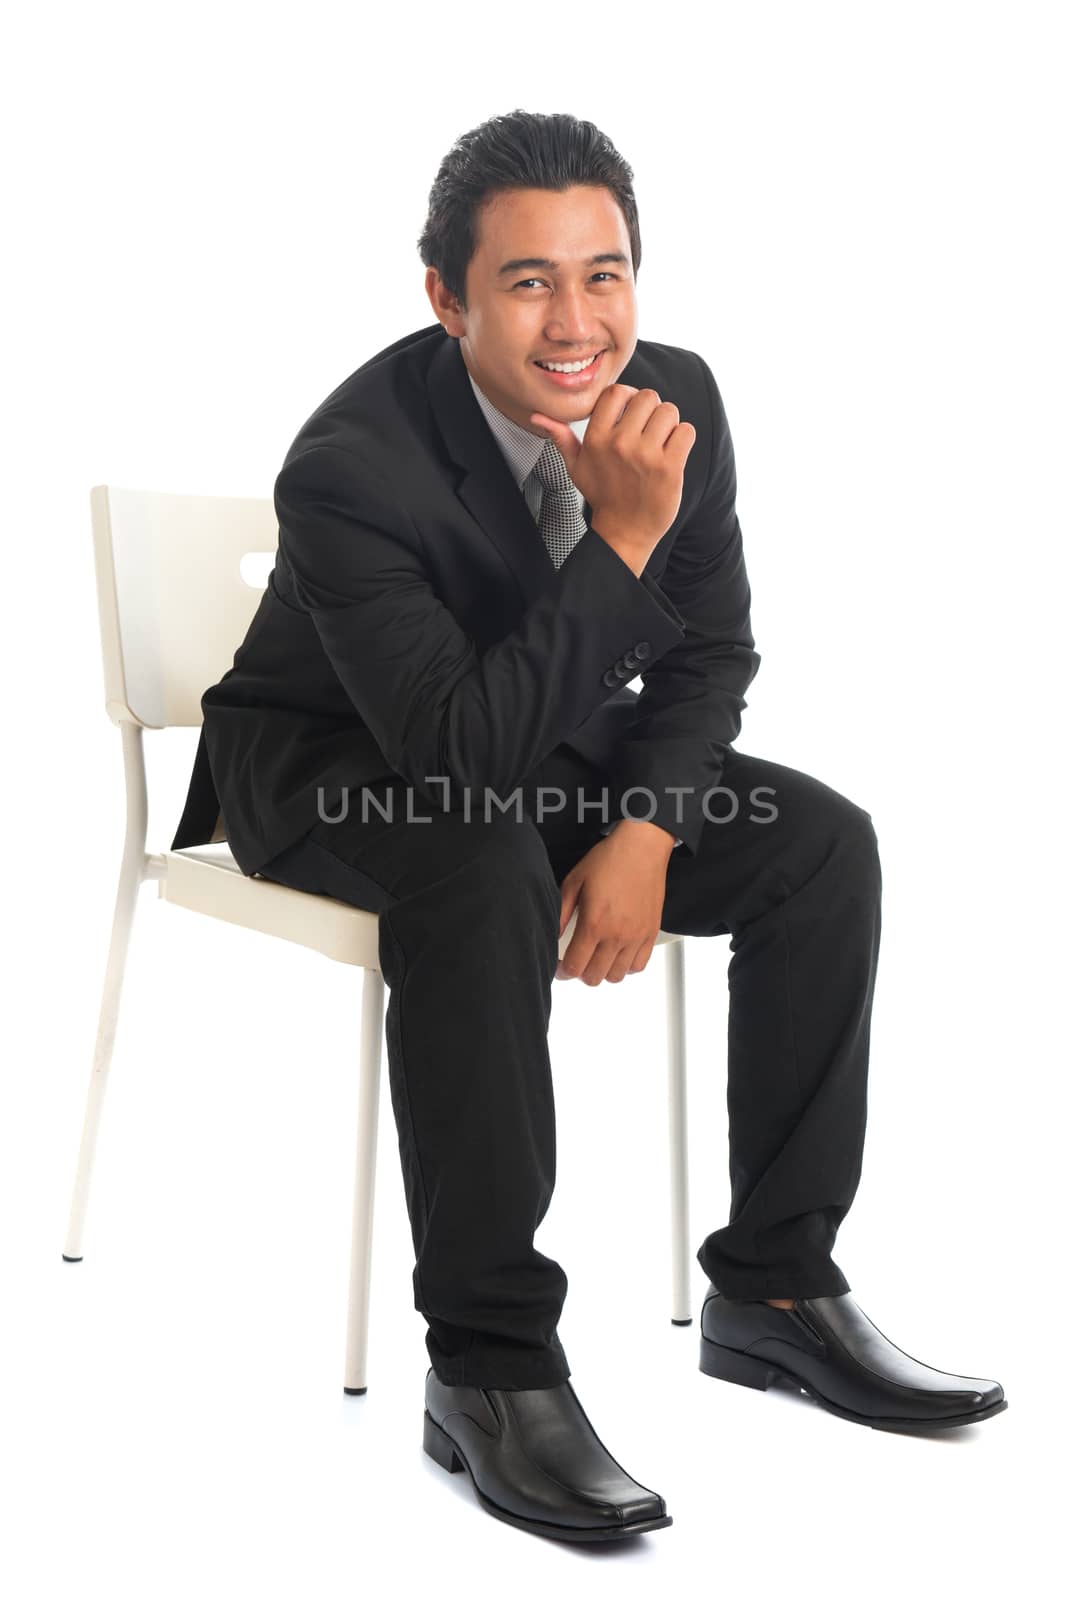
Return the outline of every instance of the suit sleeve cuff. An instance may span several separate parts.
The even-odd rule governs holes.
[[[626,577],[629,583],[637,585],[644,595],[648,595],[663,614],[683,635],[685,628],[684,619],[668,597],[646,570],[637,578],[627,564],[590,523],[584,538],[591,538],[594,545],[603,547],[611,561]]]

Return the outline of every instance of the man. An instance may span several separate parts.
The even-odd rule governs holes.
[[[175,847],[207,840],[221,820],[242,870],[379,911],[393,1104],[416,1255],[414,1301],[428,1321],[424,1449],[452,1472],[466,1467],[485,1509],[528,1530],[566,1539],[612,1539],[669,1525],[663,1498],[628,1476],[600,1442],[575,1396],[557,1327],[568,1280],[531,1242],[554,1191],[555,1129],[547,1035],[558,938],[578,915],[559,973],[594,985],[644,970],[658,929],[731,937],[729,1051],[731,1217],[697,1252],[711,1285],[702,1309],[700,1369],[755,1388],[792,1381],[839,1417],[901,1432],[965,1424],[1006,1409],[1000,1384],[938,1371],[903,1354],[863,1314],[830,1251],[861,1174],[871,1007],[880,933],[880,866],[871,815],[813,777],[733,749],[756,667],[729,426],[713,376],[695,352],[638,339],[635,281],[642,251],[629,167],[592,123],[516,111],[471,131],[440,167],[420,248],[436,324],[398,340],[348,377],[303,424],[274,486],[281,538],[268,587],[229,673],[206,693],[199,759]]]

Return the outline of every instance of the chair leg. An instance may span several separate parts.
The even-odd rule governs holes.
[[[352,1222],[344,1390],[350,1395],[366,1393],[372,1243],[380,1084],[381,1046],[385,1001],[385,986],[381,972],[365,968],[363,984],[355,1176]]]
[[[672,1224],[672,1322],[684,1326],[691,1322],[689,1193],[684,941],[676,940],[665,945],[668,1049],[669,1129]]]
[[[99,1125],[114,1047],[130,936],[135,916],[139,889],[144,877],[145,857],[141,842],[132,844],[127,838],[120,872],[83,1128],[72,1195],[68,1227],[62,1255],[64,1260],[74,1262],[82,1260],[84,1224],[96,1149]]]

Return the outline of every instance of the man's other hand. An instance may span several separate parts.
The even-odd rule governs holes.
[[[617,984],[628,974],[644,971],[660,929],[668,866],[673,844],[673,836],[653,823],[626,819],[581,858],[561,882],[560,938],[577,908],[575,931],[555,973],[557,978],[577,978],[594,987],[604,979]]]

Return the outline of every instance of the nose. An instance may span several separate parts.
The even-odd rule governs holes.
[[[603,348],[607,341],[594,342],[597,338],[596,310],[587,291],[580,284],[571,284],[556,293],[544,330],[546,339],[558,345],[569,345],[576,349]]]

